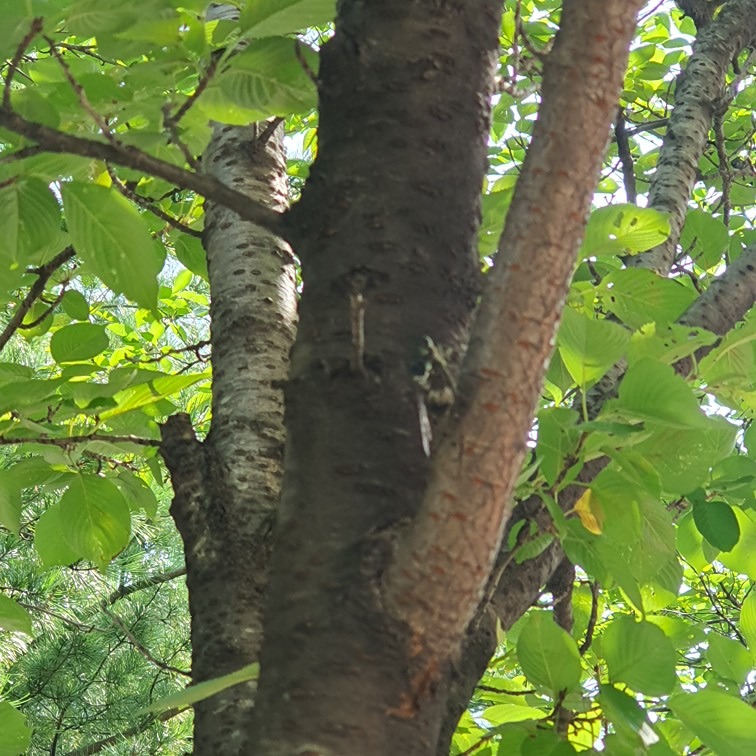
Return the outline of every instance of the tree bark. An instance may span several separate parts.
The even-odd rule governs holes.
[[[402,707],[412,661],[403,626],[386,616],[377,583],[399,526],[413,517],[428,477],[419,406],[424,400],[413,372],[429,338],[447,354],[451,368],[466,342],[469,320],[479,289],[476,235],[501,8],[498,0],[473,3],[394,0],[379,4],[340,2],[335,37],[321,50],[319,154],[301,201],[293,210],[290,224],[304,279],[298,334],[287,392],[287,446],[285,480],[273,557],[256,717],[256,754],[298,753],[425,754],[434,752],[445,698],[441,690],[429,690],[411,711]]]
[[[464,364],[454,419],[435,454],[430,480],[417,521],[401,544],[384,580],[384,599],[392,612],[409,624],[418,670],[407,695],[412,700],[425,679],[437,677],[442,660],[459,653],[459,643],[480,602],[498,552],[503,529],[512,511],[511,493],[526,449],[525,442],[554,342],[554,338],[614,116],[639,2],[582,1],[564,3],[560,30],[544,67],[543,102],[501,239],[495,267],[482,300]]]
[[[202,444],[196,439],[187,416],[174,416],[164,425],[162,453],[171,472],[175,493],[171,512],[184,541],[190,602],[193,657],[192,678],[197,682],[229,673],[257,660],[261,641],[261,610],[266,587],[271,531],[280,493],[284,440],[282,387],[288,372],[288,356],[296,325],[296,297],[293,258],[285,242],[220,206],[206,207],[205,241],[211,289],[211,335],[214,369],[211,430]],[[207,171],[245,195],[281,213],[287,206],[286,169],[282,125],[266,135],[266,123],[245,127],[217,126],[204,160]],[[254,701],[254,682],[234,686],[196,705],[194,754],[246,754],[253,751],[249,723]]]

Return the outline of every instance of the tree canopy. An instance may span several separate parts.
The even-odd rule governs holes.
[[[756,160],[756,1],[482,0],[478,3],[336,0],[142,0],[27,0],[5,4],[1,27],[0,186],[0,754],[184,753],[337,754],[706,754],[745,756],[756,752]]]

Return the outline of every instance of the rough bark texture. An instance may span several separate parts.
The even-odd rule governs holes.
[[[714,22],[707,24],[698,35],[688,66],[678,78],[675,93],[675,108],[669,124],[649,193],[649,206],[669,213],[671,233],[666,241],[653,250],[629,260],[629,264],[650,269],[665,276],[673,263],[693,187],[697,179],[700,158],[706,146],[713,116],[718,108],[727,107],[725,77],[733,58],[756,40],[756,0],[728,0]]]
[[[640,2],[581,1],[565,2],[560,29],[544,70],[543,102],[499,247],[499,254],[477,317],[463,369],[454,421],[435,454],[431,479],[417,521],[399,547],[384,582],[384,598],[391,611],[410,625],[419,668],[407,696],[413,698],[426,679],[437,676],[439,661],[458,652],[458,643],[477,609],[497,554],[503,529],[512,511],[511,493],[525,450],[525,443],[565,297],[612,122]]]
[[[473,3],[395,0],[380,3],[340,2],[334,39],[324,47],[321,57],[319,155],[301,202],[290,222],[304,280],[299,329],[287,393],[287,449],[285,479],[273,558],[257,708],[256,754],[425,754],[434,752],[444,706],[443,690],[429,688],[412,706],[402,707],[413,655],[400,624],[389,622],[376,585],[398,524],[414,515],[425,485],[427,468],[418,409],[422,395],[412,373],[427,338],[452,352],[463,347],[479,287],[476,239],[500,9],[498,0]]]
[[[211,283],[211,332],[214,370],[211,431],[203,444],[195,439],[185,416],[171,419],[164,429],[163,453],[172,474],[176,494],[171,511],[184,541],[190,602],[193,657],[192,674],[195,682],[228,673],[257,660],[261,641],[261,612],[267,577],[270,534],[280,491],[284,440],[282,387],[288,372],[288,353],[293,340],[296,318],[295,280],[291,254],[287,244],[222,207],[206,208],[205,242]],[[287,205],[286,172],[282,126],[261,140],[266,124],[255,124],[249,127],[217,127],[204,158],[206,170],[238,191],[280,212]],[[243,754],[252,752],[249,724],[255,689],[251,683],[230,688],[195,706],[195,754]]]

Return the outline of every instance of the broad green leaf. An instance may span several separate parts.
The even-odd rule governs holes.
[[[13,275],[14,270],[23,270],[30,264],[41,262],[38,253],[57,238],[60,232],[61,219],[59,206],[47,186],[37,178],[27,178],[14,181],[0,189],[0,259],[0,279],[8,274]]]
[[[148,517],[154,518],[157,512],[158,502],[151,488],[142,479],[126,470],[122,470],[114,482],[120,489],[129,505],[131,511],[143,510]]]
[[[597,209],[592,212],[587,225],[583,244],[580,253],[581,257],[594,257],[606,255],[617,255],[642,252],[651,249],[665,241],[670,231],[668,218],[662,213],[653,209],[639,207],[633,204],[618,204]]]
[[[740,530],[737,518],[731,506],[724,501],[695,501],[693,505],[693,515],[696,526],[709,543],[721,551],[730,551],[738,542],[740,535]]]
[[[64,295],[61,304],[63,311],[74,320],[87,321],[90,313],[89,304],[85,296],[77,290],[69,289]]]
[[[573,688],[579,683],[581,672],[580,657],[574,639],[554,622],[550,613],[539,611],[530,615],[521,631],[517,644],[518,659],[526,676],[534,683],[544,687],[555,693]]]
[[[537,454],[540,459],[540,468],[548,484],[553,486],[560,472],[566,456],[571,453],[574,449],[579,437],[579,431],[575,426],[579,416],[574,410],[562,407],[553,407],[540,412],[538,416],[538,435]]]
[[[747,676],[754,666],[754,660],[751,654],[743,644],[730,638],[722,636],[715,632],[711,632],[707,636],[708,645],[707,658],[716,673],[726,679],[732,680],[740,685],[744,684]]]
[[[751,589],[742,604],[740,613],[739,624],[740,631],[747,643],[749,648],[756,659],[756,590]]]
[[[637,268],[621,269],[604,278],[598,288],[603,305],[631,328],[637,329],[651,321],[659,325],[667,325],[677,320],[696,299],[696,292],[674,280],[663,278],[651,271]]]
[[[703,417],[703,424],[701,428],[678,429],[647,424],[647,429],[652,429],[653,433],[634,447],[634,451],[641,455],[657,470],[664,491],[675,494],[685,494],[699,486],[708,478],[711,466],[731,453],[734,445],[737,429],[721,417]]]
[[[63,537],[71,548],[84,558],[95,563],[100,569],[104,569],[113,557],[121,551],[128,543],[130,535],[130,515],[128,506],[117,486],[109,480],[95,475],[80,475],[71,484],[62,497],[60,503],[60,521]]]
[[[182,709],[208,698],[232,686],[257,679],[259,675],[259,663],[253,663],[234,672],[189,686],[183,690],[157,700],[143,711],[147,713],[158,713],[175,708]]]
[[[0,593],[0,629],[5,631],[26,633],[28,635],[32,635],[32,627],[31,618],[27,610],[25,609],[12,599]]]
[[[208,371],[198,374],[162,376],[153,380],[130,387],[118,392],[114,396],[117,406],[100,413],[100,419],[105,420],[122,414],[160,401],[202,380],[207,380],[210,376]]]
[[[584,387],[598,380],[623,354],[630,340],[630,332],[615,323],[604,320],[596,320],[579,313],[567,306],[563,313],[557,344],[562,361],[577,384]]]
[[[756,711],[739,699],[713,690],[705,689],[692,694],[684,693],[673,696],[669,701],[669,705],[675,715],[710,748],[718,756],[752,756],[756,751]]]
[[[617,406],[635,418],[643,420],[652,420],[672,428],[703,428],[707,423],[707,419],[701,410],[697,400],[687,383],[668,365],[649,359],[643,359],[629,367],[619,387],[619,400],[613,407]]]
[[[688,211],[680,239],[680,243],[690,257],[701,267],[707,269],[717,264],[721,259],[724,252],[727,248],[729,240],[728,230],[721,220],[709,213],[699,209],[693,209]]]
[[[60,503],[56,503],[48,508],[41,516],[36,524],[34,534],[34,546],[45,569],[58,565],[63,566],[71,565],[81,559],[81,554],[69,546],[62,536],[63,528]]]
[[[173,242],[175,254],[178,260],[190,271],[206,280],[208,279],[208,275],[206,255],[204,248],[201,241],[195,237],[189,236],[185,234],[178,234]]]
[[[156,306],[158,288],[157,275],[163,267],[164,253],[153,241],[144,219],[130,202],[115,191],[95,184],[85,184],[76,181],[62,184],[61,189],[68,229],[77,252],[95,274],[116,293],[122,293],[141,306],[152,309]]]
[[[335,13],[336,0],[251,0],[242,9],[239,22],[242,30],[246,31],[245,36],[259,37],[288,35],[312,27],[322,25],[333,20]]]
[[[252,42],[246,49],[232,57],[223,71],[217,75],[199,102],[204,108],[211,92],[220,92],[236,106],[258,112],[261,118],[273,115],[284,117],[294,113],[304,113],[316,106],[316,89],[310,75],[318,70],[317,58],[311,50],[294,39],[271,37]],[[310,67],[310,73],[304,68],[302,60]],[[302,55],[297,56],[297,48]]]
[[[26,724],[26,720],[23,714],[6,701],[0,701],[0,756],[16,756],[27,752],[31,741],[32,730]]]
[[[599,700],[605,715],[614,725],[619,733],[632,733],[638,737],[644,746],[649,746],[659,741],[659,737],[652,728],[647,715],[633,697],[611,685],[603,684],[600,689]]]
[[[717,347],[704,357],[700,364],[701,376],[706,382],[715,387],[722,385],[732,385],[750,389],[756,369],[756,316],[750,315],[744,323],[728,332]]]
[[[0,470],[0,525],[13,533],[18,533],[20,526],[20,521],[22,504],[20,487],[12,474],[7,470]]]
[[[608,665],[610,680],[614,682],[624,682],[635,691],[653,696],[669,694],[676,683],[675,667],[676,663],[676,653],[671,641],[659,627],[648,622],[636,622],[632,617],[621,617],[610,622],[601,637],[601,649]]]
[[[114,3],[109,0],[77,0],[70,8],[67,18],[67,28],[69,32],[85,38],[97,35],[120,31],[132,23],[138,16],[138,8],[127,4],[120,4]]]
[[[522,705],[504,703],[506,704],[497,704],[487,707],[481,714],[491,725],[495,726],[515,722],[542,719],[549,715],[545,711]]]
[[[738,521],[740,532],[740,537],[736,545],[728,552],[723,552],[717,556],[717,559],[732,570],[745,574],[752,580],[756,581],[756,513],[751,510],[745,511],[736,507],[733,511]]]
[[[5,384],[0,393],[0,413],[8,411],[15,411],[40,405],[55,395],[60,384],[59,380],[36,380],[32,379]]]
[[[718,340],[716,335],[704,329],[686,327],[676,324],[671,324],[664,326],[658,326],[654,323],[648,323],[633,334],[627,353],[628,363],[631,365],[646,357],[668,364],[674,364],[679,360],[694,353],[700,348],[711,345]]]
[[[91,359],[108,348],[109,342],[106,327],[102,325],[87,323],[75,323],[60,329],[53,334],[50,341],[50,353],[57,363],[73,362]]]

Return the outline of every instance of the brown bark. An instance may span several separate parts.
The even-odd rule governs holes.
[[[432,474],[417,521],[399,547],[384,581],[384,598],[391,611],[408,623],[421,670],[413,685],[435,674],[441,660],[458,652],[459,642],[480,601],[498,551],[503,529],[512,511],[511,493],[525,450],[525,439],[540,391],[546,367],[613,118],[639,2],[565,2],[561,27],[544,69],[543,102],[501,240],[497,262],[481,304],[463,369],[454,420],[434,456]]]
[[[444,704],[443,690],[430,688],[411,705],[403,706],[412,656],[401,625],[387,617],[378,592],[378,578],[400,523],[413,517],[425,485],[428,463],[423,448],[418,407],[420,392],[412,371],[429,336],[438,347],[458,352],[466,342],[469,318],[478,292],[477,231],[500,8],[498,0],[474,3],[394,0],[381,3],[340,2],[334,39],[323,48],[321,60],[319,154],[301,202],[292,212],[291,226],[304,280],[299,329],[287,392],[287,447],[285,479],[273,557],[258,696],[256,754],[296,753],[425,754],[434,752]]]

